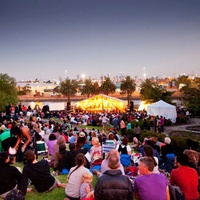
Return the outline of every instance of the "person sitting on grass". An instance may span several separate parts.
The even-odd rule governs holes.
[[[36,160],[36,156],[33,151],[29,150],[25,152],[24,157],[25,167],[24,165],[22,176],[22,180],[21,189],[24,194],[26,194],[28,184],[29,180],[30,180],[32,184],[38,192],[48,192],[52,190],[58,186],[59,187],[65,187],[65,184],[62,184],[51,175],[49,165],[47,160],[43,159],[39,161]]]
[[[94,191],[91,183],[93,179],[93,174],[90,172],[85,172],[82,176],[82,181],[83,181],[80,187],[80,199],[82,200],[86,198],[86,199],[89,198],[92,200],[93,198],[94,200]]]
[[[82,177],[84,173],[89,172],[89,168],[88,170],[84,165],[86,161],[85,159],[85,155],[83,153],[78,153],[75,159],[76,165],[76,166],[71,168],[69,172],[69,174],[67,178],[67,183],[65,188],[66,198],[63,200],[80,200],[80,189],[82,182]]]
[[[0,191],[0,198],[5,198],[5,197],[12,189],[16,188],[20,189],[21,183],[22,174],[21,173],[16,167],[12,166],[9,165],[10,160],[7,152],[1,152],[0,155]]]
[[[133,198],[133,189],[132,184],[128,177],[122,174],[121,170],[119,168],[120,164],[118,156],[110,156],[108,160],[108,165],[109,169],[107,170],[99,177],[95,186],[94,194],[95,200],[109,199],[110,200],[123,200],[121,199],[132,200]]]

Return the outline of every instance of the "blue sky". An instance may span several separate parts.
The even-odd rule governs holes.
[[[176,76],[181,73],[192,74],[200,74],[200,0],[0,0],[0,65],[1,73],[7,73],[18,80],[25,79],[49,79],[63,77],[76,78],[77,75],[85,74],[87,78],[89,76],[98,78],[101,74],[106,75],[110,72],[111,77],[118,75],[121,71],[124,75],[129,75],[133,77],[138,76],[142,77],[145,72],[147,77],[158,76]]]

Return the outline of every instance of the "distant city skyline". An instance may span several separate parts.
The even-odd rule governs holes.
[[[159,1],[161,0],[128,0],[124,1],[120,0],[86,0],[82,1],[74,0],[61,0],[57,1],[53,0],[2,0],[0,3],[0,65],[1,73],[6,73],[11,76],[16,78],[17,81],[34,79],[47,80],[63,78],[75,78],[79,75],[85,75],[85,78],[91,77],[98,78],[103,74],[105,77],[108,74],[113,77],[119,74],[142,77],[148,78],[153,76],[166,77],[176,77],[181,74],[200,74],[200,0],[195,0],[191,1],[187,0]]]

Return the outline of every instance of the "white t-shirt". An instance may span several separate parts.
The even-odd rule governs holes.
[[[66,183],[65,191],[66,195],[68,195],[70,197],[78,198],[80,195],[80,187],[82,183],[82,176],[85,172],[89,172],[89,169],[88,169],[83,166],[80,167],[74,171],[70,176],[70,174],[76,167],[77,166],[73,167],[72,167],[69,172],[70,177],[69,178],[67,185]]]

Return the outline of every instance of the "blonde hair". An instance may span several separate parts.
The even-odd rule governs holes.
[[[92,137],[92,144],[95,145],[99,146],[100,145],[99,140],[99,138],[97,137]]]
[[[86,172],[82,174],[82,180],[83,182],[88,179],[92,179],[93,178],[93,174],[90,172]]]

